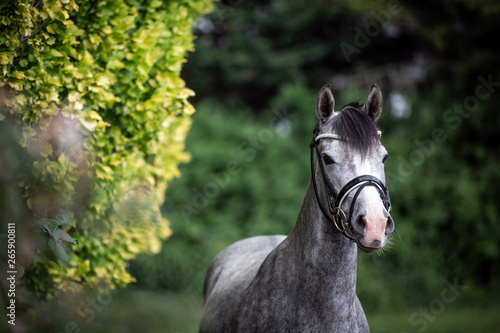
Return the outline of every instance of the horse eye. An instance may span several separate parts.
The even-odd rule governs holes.
[[[385,163],[389,157],[389,156],[387,153],[383,158],[382,163]]]
[[[323,153],[322,158],[325,164],[329,165],[335,163],[334,160],[327,155],[325,153],[324,155]]]

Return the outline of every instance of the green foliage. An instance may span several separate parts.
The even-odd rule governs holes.
[[[71,0],[31,1],[24,0],[0,4],[0,63],[2,70],[0,89],[1,119],[11,119],[17,128],[13,132],[20,133],[19,142],[28,157],[29,165],[16,171],[18,183],[32,219],[15,222],[26,224],[33,223],[43,242],[32,254],[37,259],[27,266],[24,282],[44,298],[56,289],[67,290],[87,286],[103,289],[124,286],[134,279],[126,270],[128,261],[142,252],[155,253],[161,249],[160,240],[170,237],[171,231],[168,222],[160,213],[168,181],[179,174],[177,164],[190,158],[184,151],[184,141],[195,108],[186,100],[194,94],[179,76],[187,52],[193,50],[191,30],[196,17],[211,10],[210,1],[146,1],[132,0],[94,1],[79,3]]]

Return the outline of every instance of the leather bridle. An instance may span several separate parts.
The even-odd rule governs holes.
[[[384,206],[389,213],[391,206],[388,189],[380,179],[370,175],[363,175],[356,177],[348,182],[340,191],[337,195],[335,190],[327,178],[321,156],[317,148],[319,140],[327,138],[341,140],[339,136],[335,134],[319,134],[319,121],[314,131],[314,135],[310,145],[311,151],[311,164],[312,180],[316,198],[320,208],[327,220],[333,223],[338,231],[342,233],[348,238],[353,241],[357,241],[364,236],[354,229],[351,222],[352,214],[357,199],[361,191],[367,186],[372,186],[376,188],[382,200]],[[315,154],[320,168],[321,176],[324,186],[328,202],[329,215],[326,209],[322,206],[319,195],[316,181],[315,162]],[[349,210],[348,217],[341,208],[345,198],[356,189]],[[316,155],[314,152],[316,149]]]

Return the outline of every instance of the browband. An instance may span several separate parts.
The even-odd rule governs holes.
[[[330,133],[322,133],[324,134],[320,134],[315,137],[315,141],[319,141],[321,139],[328,138],[333,139],[347,141],[340,136],[336,134]],[[377,132],[378,136],[381,137],[382,133],[379,129]]]

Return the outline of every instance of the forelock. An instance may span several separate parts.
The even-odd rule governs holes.
[[[330,118],[323,128],[330,128],[330,130],[340,136],[341,140],[345,141],[351,149],[355,150],[361,154],[363,158],[366,156],[369,150],[380,143],[380,137],[378,132],[378,128],[373,120],[363,111],[358,103],[352,103],[343,107],[335,116]]]

